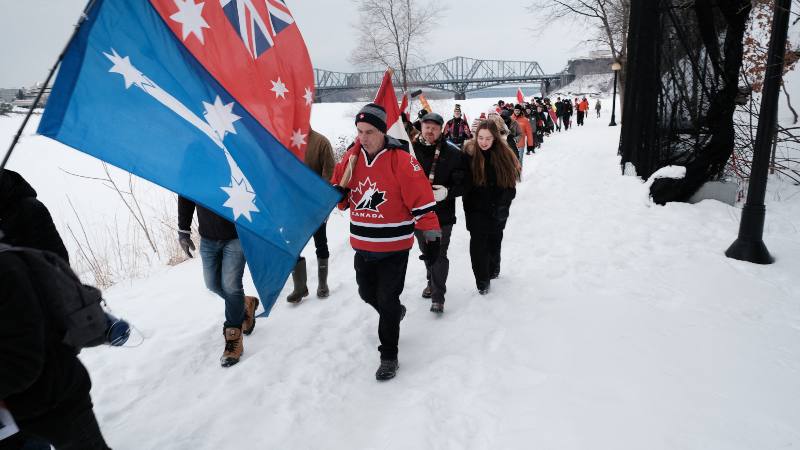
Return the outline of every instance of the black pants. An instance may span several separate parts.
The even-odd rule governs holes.
[[[328,242],[327,238],[326,231],[327,222],[323,222],[322,224],[313,236],[316,252],[317,259],[329,259],[329,253]]]
[[[584,116],[586,114],[582,111],[578,111],[577,114],[577,123],[579,126],[583,126],[584,124]]]
[[[402,309],[400,299],[404,286],[409,254],[408,250],[400,252],[380,253],[355,252],[354,263],[359,294],[364,301],[374,307],[379,314],[379,324],[378,331],[380,343],[379,350],[381,359],[396,359],[398,352],[399,330]]]
[[[442,233],[439,256],[433,266],[425,262],[428,282],[431,288],[432,301],[436,303],[445,303],[446,283],[449,271],[449,260],[447,256],[453,225],[441,226]],[[420,250],[424,253],[427,246],[422,231],[415,231],[415,233]]]
[[[47,443],[51,444],[58,450],[110,450],[104,440],[93,412],[91,399],[87,391],[74,405],[71,401],[58,407],[41,417],[24,421],[18,421],[20,432],[5,440],[0,441],[0,450],[49,449]]]
[[[569,129],[571,124],[571,114],[565,114],[563,118],[563,123],[564,129],[565,131]]]
[[[470,232],[470,252],[472,267],[476,282],[479,287],[489,282],[491,273],[499,272],[501,256],[501,245],[503,237],[503,231],[492,233]]]

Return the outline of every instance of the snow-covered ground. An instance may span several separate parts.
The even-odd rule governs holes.
[[[609,73],[604,74],[596,74],[584,75],[577,78],[571,83],[557,90],[549,95],[552,99],[558,96],[576,97],[591,96],[595,99],[597,96],[610,97],[613,90],[613,85],[614,75]]]
[[[423,266],[413,250],[403,300],[409,309],[401,330],[398,378],[377,384],[377,315],[358,298],[347,236],[347,216],[334,211],[327,227],[331,249],[331,297],[325,301],[310,297],[297,307],[279,301],[269,319],[259,320],[254,333],[245,339],[245,358],[231,369],[219,368],[223,303],[204,289],[198,258],[172,267],[161,266],[148,277],[119,283],[105,292],[113,311],[131,321],[146,339],[137,348],[91,348],[80,355],[92,374],[95,408],[109,444],[116,449],[194,449],[245,448],[304,449],[774,449],[800,446],[800,188],[771,180],[764,241],[778,261],[771,266],[758,266],[725,258],[724,251],[736,237],[741,210],[715,201],[657,207],[648,200],[646,187],[638,178],[621,176],[616,153],[619,128],[608,128],[610,98],[602,119],[587,117],[586,126],[552,136],[536,155],[525,157],[524,173],[505,233],[502,273],[489,296],[477,295],[468,257],[468,235],[460,212],[450,249],[451,266],[445,315],[436,318],[420,295],[425,280]],[[103,226],[109,211],[120,211],[116,194],[94,182],[63,174],[58,168],[97,174],[97,162],[43,138],[28,136],[11,161],[36,187],[61,226],[71,213],[63,194],[69,193],[88,226]],[[331,137],[352,135],[355,104],[315,104],[312,126]],[[470,119],[491,107],[491,99],[459,101]],[[312,248],[306,248],[312,292],[316,287],[316,262]],[[10,136],[19,119],[0,118],[0,137]],[[442,100],[432,106],[447,118],[454,102]]]

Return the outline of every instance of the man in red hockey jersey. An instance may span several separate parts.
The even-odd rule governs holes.
[[[355,251],[356,280],[361,298],[379,312],[379,331],[381,363],[375,378],[381,381],[393,378],[398,368],[399,325],[406,311],[400,300],[404,285],[409,253],[414,241],[414,229],[421,231],[427,243],[424,257],[431,265],[438,256],[441,234],[440,226],[434,210],[436,204],[431,186],[418,161],[405,149],[400,141],[386,135],[386,113],[382,107],[372,103],[362,107],[355,120],[359,139],[345,154],[335,169],[332,181],[344,195],[339,209],[350,209],[350,241]]]

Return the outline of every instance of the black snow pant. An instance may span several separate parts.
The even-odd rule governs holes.
[[[563,123],[564,129],[565,131],[569,129],[571,124],[571,114],[565,114],[563,118]]]
[[[472,267],[476,282],[479,289],[488,285],[492,273],[499,273],[501,257],[501,247],[503,236],[503,230],[492,233],[476,232],[470,232],[470,254]]]
[[[585,113],[582,111],[578,111],[577,114],[577,125],[582,126],[584,125],[584,117]]]
[[[393,360],[397,359],[400,324],[402,309],[400,298],[404,285],[409,255],[409,250],[397,252],[385,253],[355,252],[354,263],[359,294],[364,301],[374,307],[379,314],[379,321],[378,332],[380,343],[379,350],[381,359]]]
[[[313,236],[316,251],[316,255],[318,259],[329,259],[329,253],[328,242],[327,238],[326,231],[327,222],[323,222],[322,224]]]
[[[429,265],[427,261],[425,263],[426,267],[428,284],[431,288],[432,302],[437,303],[445,303],[446,286],[449,270],[449,260],[447,256],[453,225],[441,226],[442,233],[439,256],[433,265]],[[424,254],[427,246],[422,231],[415,231],[415,233],[420,250]]]
[[[87,391],[79,399],[66,401],[61,405],[50,411],[46,415],[33,419],[17,421],[20,432],[0,442],[0,450],[30,450],[49,449],[51,444],[58,450],[110,450],[105,442],[94,414],[91,399]]]

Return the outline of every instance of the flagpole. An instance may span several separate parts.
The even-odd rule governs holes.
[[[70,44],[79,31],[81,26],[88,17],[88,12],[97,0],[89,0],[76,25],[72,34],[50,70],[44,83],[41,87],[34,101],[24,119],[3,159],[0,163],[0,178],[2,178],[3,171],[25,128],[35,108],[37,107],[46,88],[49,84],[51,79],[64,57]]]

